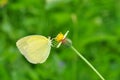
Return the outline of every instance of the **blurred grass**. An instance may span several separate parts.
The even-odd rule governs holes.
[[[40,64],[34,65],[29,63],[20,53],[16,47],[15,42],[20,38],[28,35],[37,34],[54,37],[60,32],[64,33],[68,30],[70,30],[68,37],[73,41],[73,45],[91,62],[106,79],[107,80],[119,80],[120,78],[120,68],[119,70],[120,64],[120,9],[120,0],[98,0],[100,1],[94,0],[9,0],[4,6],[0,8],[0,44],[1,42],[0,51],[0,79],[3,80],[99,80],[99,78],[81,59],[71,50],[62,46],[58,49],[54,48],[52,48],[51,53],[48,59],[44,64]]]

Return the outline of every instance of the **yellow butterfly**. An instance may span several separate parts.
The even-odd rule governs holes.
[[[16,44],[19,50],[22,54],[29,62],[34,64],[41,63],[45,62],[48,57],[50,53],[52,42],[53,41],[49,39],[51,38],[47,38],[41,35],[30,35],[32,36],[27,36],[20,39],[16,42]],[[58,33],[58,35],[55,39],[57,40],[55,41],[64,39],[67,35],[69,31],[67,31],[63,37],[61,37],[62,35],[63,34],[59,35]],[[60,46],[62,42],[60,41],[58,41],[59,43],[57,47],[57,48],[60,47]]]

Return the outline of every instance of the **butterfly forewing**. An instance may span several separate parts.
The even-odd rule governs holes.
[[[40,35],[31,35],[33,36],[28,36],[20,39],[20,40],[17,41],[17,46],[20,51],[25,57],[29,62],[36,64],[37,63],[41,63],[45,62],[47,58],[49,55],[51,47],[51,41],[45,37]]]

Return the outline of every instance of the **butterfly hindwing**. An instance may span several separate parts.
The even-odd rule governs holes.
[[[51,41],[47,38],[43,36],[39,35],[31,35],[33,36],[28,36],[20,39],[20,40],[17,41],[17,46],[20,51],[25,57],[29,62],[36,64],[37,63],[41,63],[45,62],[49,55],[51,47]]]

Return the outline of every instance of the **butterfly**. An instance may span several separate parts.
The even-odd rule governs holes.
[[[19,50],[24,57],[31,63],[36,64],[40,63],[44,63],[47,59],[50,53],[51,48],[52,44],[52,39],[46,37],[41,35],[29,35],[31,36],[27,36],[20,39],[16,42],[16,45]],[[58,49],[62,43],[61,39],[62,40],[65,39],[65,38],[67,35],[69,31],[68,31],[64,34],[66,35],[61,34],[61,33],[56,36],[58,37],[55,38],[59,43],[57,46]]]

